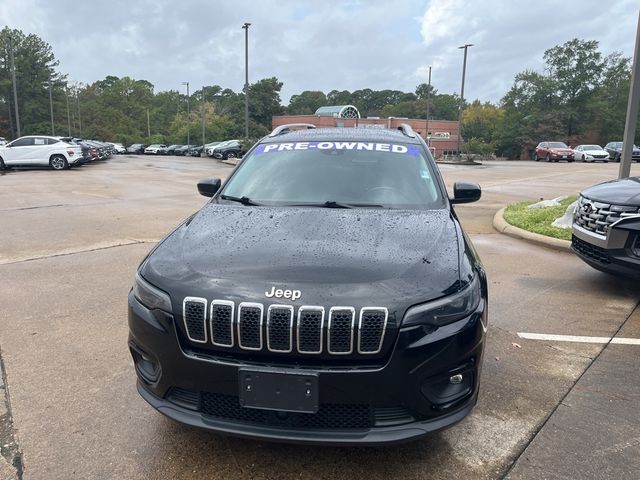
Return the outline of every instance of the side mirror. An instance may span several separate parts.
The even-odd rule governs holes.
[[[481,198],[481,189],[479,185],[475,183],[463,182],[455,182],[454,187],[454,197],[450,199],[451,203],[455,204],[475,202]]]
[[[200,180],[197,185],[199,193],[204,196],[209,197],[213,197],[217,193],[221,186],[221,179],[216,177]]]

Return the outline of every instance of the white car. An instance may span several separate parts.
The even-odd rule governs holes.
[[[573,149],[574,153],[574,160],[580,160],[584,162],[592,162],[599,161],[608,162],[610,157],[608,152],[599,145],[579,145]]]
[[[144,150],[145,155],[146,154],[156,154],[154,155],[162,154],[166,154],[167,152],[167,146],[163,144],[154,144],[149,146]]]
[[[116,143],[108,142],[108,144],[112,145],[116,153],[119,154],[126,153],[126,149],[123,144],[119,143]]]
[[[0,169],[13,166],[49,166],[56,170],[60,170],[67,169],[71,166],[75,166],[84,162],[81,146],[70,144],[64,141],[59,137],[45,136],[23,136],[5,145],[0,147]]]

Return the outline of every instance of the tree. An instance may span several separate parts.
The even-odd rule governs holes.
[[[485,143],[489,144],[495,140],[497,128],[504,116],[504,110],[489,102],[483,104],[478,100],[476,100],[464,110],[462,118],[462,132],[463,138],[468,139],[475,138]]]
[[[298,95],[293,95],[287,108],[287,113],[291,115],[312,115],[319,107],[327,105],[327,98],[323,92],[319,91],[304,91]]]

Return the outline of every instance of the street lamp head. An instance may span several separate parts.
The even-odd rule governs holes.
[[[475,45],[473,44],[466,44],[457,48],[462,49],[464,49]]]
[[[248,28],[251,24],[252,23],[245,22],[242,27],[244,29],[248,29]]]
[[[189,82],[181,82],[182,85],[189,85]]]

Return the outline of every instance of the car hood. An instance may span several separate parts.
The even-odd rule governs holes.
[[[640,206],[640,177],[631,177],[625,179],[615,180],[607,182],[594,186],[588,188],[581,192],[583,196],[591,200],[606,203],[622,205]]]
[[[179,309],[183,298],[189,296],[244,301],[270,302],[265,295],[272,287],[302,291],[302,297],[296,301],[271,299],[275,304],[284,302],[302,305],[346,305],[351,306],[374,305],[406,309],[410,305],[440,297],[459,288],[459,258],[458,227],[448,210],[412,211],[395,211],[372,209],[283,208],[232,206],[210,203],[169,235],[143,264],[141,273],[150,282],[171,294],[175,309]]]
[[[573,150],[566,148],[550,148],[549,151],[553,153],[563,154],[564,155],[573,153]]]
[[[606,155],[608,152],[605,150],[600,150],[595,149],[591,150],[586,150],[578,151],[578,153],[585,153],[591,155]]]

